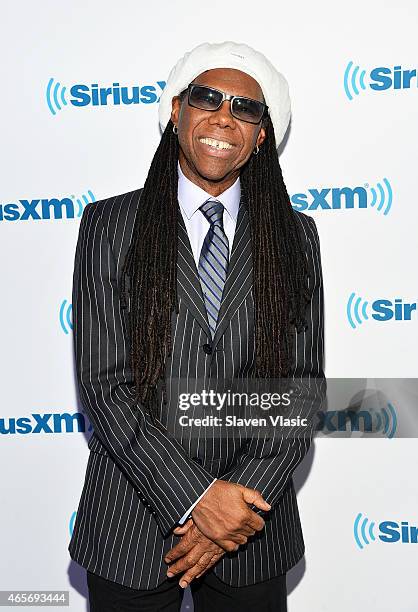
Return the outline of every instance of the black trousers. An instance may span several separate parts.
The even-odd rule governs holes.
[[[216,577],[213,571],[209,571],[200,578],[193,580],[190,586],[193,594],[194,612],[255,612],[287,612],[286,574],[256,584],[242,587],[234,587],[226,584]],[[155,589],[147,590],[132,589],[111,581],[87,571],[87,581],[89,592],[90,612],[180,612],[184,590],[178,585],[180,576],[167,579]]]

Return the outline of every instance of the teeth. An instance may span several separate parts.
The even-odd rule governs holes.
[[[205,138],[200,138],[199,141],[203,143],[218,149],[231,149],[232,145],[226,142],[217,140],[211,138],[203,137]]]

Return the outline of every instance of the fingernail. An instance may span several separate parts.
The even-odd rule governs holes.
[[[174,576],[175,575],[171,572],[167,572],[167,577],[169,577],[169,578]]]
[[[187,586],[187,582],[183,581],[180,582],[180,587],[182,588],[186,588]]]

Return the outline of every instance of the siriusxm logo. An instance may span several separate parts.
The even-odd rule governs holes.
[[[385,543],[418,544],[418,528],[410,524],[406,521],[399,522],[386,520],[381,522],[376,527],[376,523],[359,513],[356,517],[354,523],[353,535],[358,548],[362,550],[365,546],[378,541]]]
[[[358,96],[360,92],[369,89],[379,92],[391,89],[396,90],[418,88],[417,69],[405,69],[398,65],[392,68],[383,66],[373,68],[369,71],[362,69],[351,61],[347,65],[344,74],[344,90],[346,95],[349,100],[353,100],[354,96]]]
[[[367,183],[363,186],[314,189],[309,189],[307,193],[296,193],[291,196],[290,200],[294,209],[300,211],[334,210],[349,209],[365,209],[371,207],[387,216],[391,208],[393,199],[393,193],[391,185],[387,178],[383,178],[382,182],[378,182],[375,186],[371,186]]]
[[[91,431],[92,427],[87,417],[83,414],[77,412],[72,414],[68,413],[44,413],[46,414],[33,413],[29,416],[25,417],[20,417],[0,418],[0,434],[5,435],[26,434],[54,434],[69,433]]]
[[[75,107],[96,106],[110,106],[138,104],[150,104],[159,102],[160,96],[166,84],[166,81],[158,81],[154,84],[145,85],[121,86],[119,82],[115,82],[109,87],[101,87],[96,83],[88,85],[84,84],[75,84],[68,88],[52,78],[48,82],[46,89],[46,99],[47,105],[53,116],[70,104]]]
[[[363,409],[356,410],[352,409],[319,411],[318,416],[319,421],[316,429],[326,435],[335,433],[348,432],[381,433],[384,437],[393,438],[396,432],[397,426],[397,416],[393,405],[388,402],[386,406],[380,409],[375,410]]]
[[[51,198],[35,199],[30,200],[26,199],[22,199],[15,203],[0,204],[0,221],[26,221],[31,220],[35,221],[44,220],[70,219],[77,217],[81,217],[85,206],[90,202],[95,202],[96,198],[91,190],[87,190],[87,194],[82,194],[79,198],[73,195],[59,199],[55,197]]]
[[[373,320],[380,322],[384,322],[392,320],[399,321],[411,321],[414,313],[417,309],[418,300],[411,302],[407,302],[400,298],[388,299],[384,298],[380,298],[370,302],[358,296],[354,292],[349,295],[346,309],[346,313],[349,324],[354,329],[363,324],[363,322]]]
[[[60,305],[59,314],[59,320],[62,331],[67,335],[73,330],[72,315],[72,304],[68,302],[65,298]]]

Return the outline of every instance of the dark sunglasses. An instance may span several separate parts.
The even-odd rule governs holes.
[[[234,96],[208,86],[190,83],[187,89],[180,94],[188,93],[188,102],[190,106],[200,109],[210,111],[217,111],[225,100],[230,101],[230,113],[237,119],[254,124],[258,124],[268,113],[268,106],[262,102],[249,98],[241,96]]]

